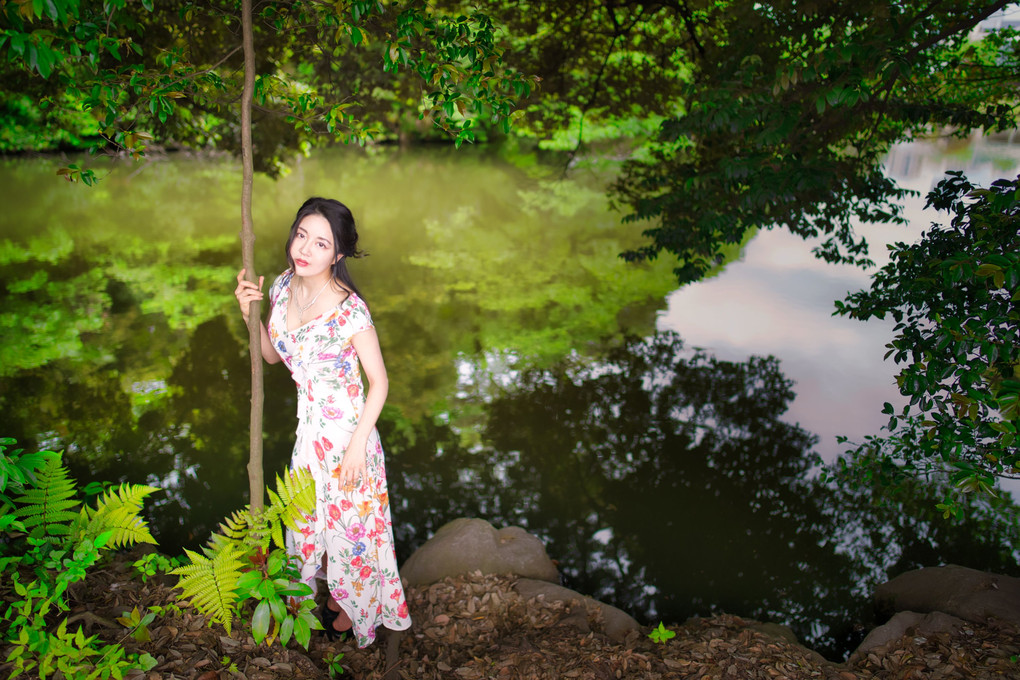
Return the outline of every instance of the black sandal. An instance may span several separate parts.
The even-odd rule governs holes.
[[[339,638],[342,633],[333,627],[333,623],[339,615],[339,612],[333,610],[328,607],[329,598],[327,597],[321,607],[319,615],[320,620],[323,626],[322,634],[332,641]]]

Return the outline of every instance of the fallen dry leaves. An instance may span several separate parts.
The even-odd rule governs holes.
[[[723,614],[670,627],[677,635],[665,644],[654,644],[646,635],[634,633],[620,644],[603,635],[597,611],[585,609],[583,604],[523,600],[513,588],[514,578],[476,573],[407,591],[414,627],[394,640],[391,663],[387,665],[387,631],[370,647],[359,651],[350,641],[332,642],[314,636],[311,650],[254,644],[253,638],[235,629],[232,637],[189,610],[157,620],[150,626],[151,640],[142,644],[123,636],[126,629],[112,622],[125,611],[173,603],[176,595],[167,583],[151,580],[146,585],[132,578],[126,566],[115,563],[76,589],[71,617],[107,640],[120,642],[131,651],[147,651],[158,660],[156,668],[134,679],[242,680],[328,679],[324,657],[342,653],[343,678],[423,680],[525,679],[534,680],[573,678],[607,680],[622,678],[704,680],[758,680],[820,678],[826,680],[942,678],[1020,678],[1020,664],[1013,658],[1020,653],[1020,631],[1014,628],[973,625],[954,635],[908,636],[849,665],[828,663],[809,650],[751,629],[751,621]]]

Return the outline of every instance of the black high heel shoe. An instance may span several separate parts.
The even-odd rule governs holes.
[[[331,610],[328,606],[329,599],[327,598],[322,604],[319,615],[320,620],[323,626],[322,634],[326,636],[329,641],[334,641],[344,634],[334,628],[333,623],[339,616],[339,612]]]

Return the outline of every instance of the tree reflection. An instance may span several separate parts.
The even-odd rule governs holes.
[[[1004,510],[977,509],[956,525],[928,514],[938,491],[922,486],[884,506],[872,503],[872,490],[830,489],[811,477],[813,436],[781,418],[793,394],[774,358],[723,363],[668,336],[619,343],[612,330],[646,333],[672,279],[668,271],[633,270],[615,257],[627,241],[582,183],[530,181],[480,158],[455,166],[434,155],[343,157],[303,165],[261,193],[265,242],[277,244],[295,205],[312,192],[361,197],[373,257],[358,262],[357,278],[368,292],[391,378],[390,404],[379,424],[388,458],[399,552],[404,559],[446,521],[467,515],[523,525],[544,538],[570,585],[642,616],[672,621],[717,610],[789,621],[800,635],[829,650],[845,649],[869,615],[863,600],[872,583],[905,568],[948,560],[1004,572],[1018,540]],[[12,201],[0,244],[0,435],[17,437],[23,447],[64,447],[77,478],[154,483],[167,490],[151,510],[155,534],[168,552],[199,543],[224,515],[245,503],[249,383],[246,337],[230,293],[235,268],[234,208],[224,203],[223,168],[198,162],[191,168],[169,163],[127,192],[130,178],[115,175],[89,195],[46,184],[37,200]],[[265,453],[267,474],[283,469],[294,443],[294,388],[287,370],[277,365],[266,371]],[[279,248],[260,249],[261,271],[279,270]],[[593,360],[612,342],[618,348]]]
[[[165,551],[172,552],[200,543],[224,516],[247,503],[246,463],[248,456],[248,438],[239,435],[247,430],[250,404],[249,361],[246,346],[230,332],[223,316],[198,327],[158,388],[158,403],[147,403],[140,413],[132,402],[132,383],[127,386],[118,366],[129,366],[135,352],[148,353],[137,340],[120,346],[121,363],[93,367],[56,362],[0,380],[0,405],[5,433],[18,439],[21,447],[67,449],[65,460],[79,482],[115,480],[154,484],[164,490],[146,507],[155,535]],[[271,476],[286,465],[293,442],[293,383],[285,370],[267,370],[266,385],[272,404],[266,408],[265,466]],[[167,329],[150,317],[156,339]],[[42,424],[50,424],[54,429],[39,432]]]
[[[830,488],[812,477],[814,436],[780,418],[794,393],[772,357],[729,363],[686,348],[677,336],[661,335],[645,340],[630,340],[594,363],[575,357],[546,368],[497,367],[461,361],[461,397],[455,409],[412,420],[390,405],[379,423],[386,448],[399,556],[402,560],[446,522],[461,516],[482,516],[497,525],[520,524],[542,537],[571,587],[617,605],[647,621],[679,622],[691,615],[720,611],[789,623],[800,636],[832,658],[844,656],[874,623],[867,601],[873,585],[906,569],[949,562],[1016,574],[1017,509],[1005,500],[992,507],[975,500],[964,522],[950,522],[931,512],[939,489],[922,485],[881,504],[871,489]],[[221,316],[196,328],[174,363],[151,408],[140,410],[119,373],[110,366],[71,373],[59,362],[0,380],[0,401],[6,430],[27,445],[73,442],[68,459],[80,481],[113,479],[157,484],[166,490],[148,510],[161,548],[170,552],[200,543],[224,516],[246,502],[246,443],[248,358],[238,326]],[[266,468],[271,474],[285,467],[293,444],[295,399],[291,377],[276,365],[266,372]],[[122,357],[128,364],[159,348],[155,339],[152,348],[137,340]],[[32,434],[40,421],[60,424],[33,443]],[[158,318],[138,316],[134,322],[161,334]]]
[[[485,517],[497,525],[521,524],[542,537],[571,587],[617,605],[645,620],[677,621],[717,611],[788,623],[799,636],[832,658],[844,657],[874,623],[867,599],[873,584],[892,575],[897,563],[938,564],[949,558],[981,569],[1001,565],[1013,534],[985,530],[986,553],[967,554],[966,534],[983,529],[990,516],[974,516],[955,528],[929,517],[945,534],[942,540],[924,541],[928,553],[920,562],[908,559],[911,542],[877,557],[887,569],[874,571],[875,556],[858,552],[850,535],[888,531],[894,510],[878,511],[845,490],[831,489],[810,474],[817,464],[813,435],[780,419],[794,393],[774,358],[754,358],[736,364],[686,349],[676,335],[662,335],[646,340],[630,340],[595,365],[566,360],[551,368],[520,370],[502,385],[474,390],[475,406],[484,413],[482,442],[469,447],[465,430],[436,420],[418,425],[389,421],[386,436],[402,557],[447,520],[464,515]],[[899,512],[914,511],[924,500],[904,499]]]

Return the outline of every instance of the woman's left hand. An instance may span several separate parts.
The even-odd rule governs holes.
[[[355,486],[365,477],[367,468],[366,463],[367,440],[355,436],[349,443],[345,451],[341,464],[338,480],[341,489],[346,489]]]

